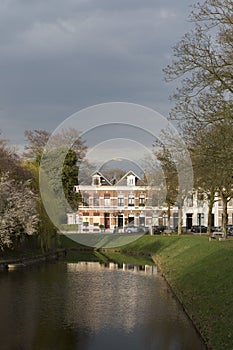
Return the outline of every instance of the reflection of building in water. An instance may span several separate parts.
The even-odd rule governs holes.
[[[68,274],[67,287],[66,289],[67,295],[65,299],[70,301],[66,306],[66,317],[68,324],[75,324],[75,327],[84,329],[90,331],[94,334],[106,329],[110,326],[117,330],[121,329],[126,333],[130,333],[138,323],[143,323],[145,311],[145,303],[146,297],[145,292],[147,285],[151,285],[151,277],[157,282],[156,267],[147,265],[143,266],[138,266],[130,264],[120,264],[110,263],[102,264],[98,262],[81,262],[77,263],[67,263]],[[139,321],[138,314],[143,315]],[[82,315],[81,319],[78,315]]]
[[[118,270],[128,271],[137,272],[144,272],[147,274],[157,274],[157,266],[155,265],[140,265],[128,264],[122,263],[124,264],[119,264],[111,262],[106,263],[94,262],[83,262],[81,261],[77,263],[67,263],[67,265],[68,271],[72,271],[91,270],[99,270],[103,269]]]

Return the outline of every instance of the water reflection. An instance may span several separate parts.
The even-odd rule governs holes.
[[[66,319],[77,328],[84,330],[95,338],[95,346],[100,346],[92,349],[101,349],[102,341],[111,341],[108,347],[119,349],[119,344],[124,349],[200,349],[204,348],[191,325],[160,275],[157,275],[157,266],[107,263],[80,262],[76,264],[68,264],[68,277],[67,300],[73,301],[67,305]],[[82,315],[81,319],[76,315]]]
[[[61,262],[19,271],[6,272],[0,275],[0,328],[1,350],[9,350],[13,349],[32,350],[60,349],[69,350],[77,349],[86,350],[125,349],[129,350],[160,349],[205,349],[200,340],[178,304],[172,296],[166,284],[157,271],[156,266],[136,266],[131,264],[99,263],[80,262],[76,263],[65,263]]]
[[[68,271],[79,271],[83,269],[88,271],[91,270],[95,270],[106,269],[115,270],[132,271],[137,273],[142,272],[146,273],[147,274],[156,275],[157,273],[157,266],[155,265],[140,265],[130,264],[124,263],[120,264],[112,262],[105,263],[97,262],[93,262],[81,261],[77,263],[67,263]]]

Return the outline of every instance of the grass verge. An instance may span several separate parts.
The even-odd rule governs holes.
[[[169,237],[161,236],[145,236],[128,245],[121,248],[121,252],[139,252],[150,253],[158,264],[171,287],[198,329],[206,342],[209,348],[219,350],[225,349],[233,350],[233,273],[232,269],[233,265],[233,240],[219,241],[209,241],[207,237],[181,236],[173,236]]]

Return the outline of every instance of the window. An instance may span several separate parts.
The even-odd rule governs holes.
[[[89,222],[83,222],[83,226],[86,227],[90,226],[89,225]]]
[[[187,205],[188,207],[192,207],[193,205],[193,196],[191,193],[189,196],[188,194],[187,201]]]
[[[199,207],[204,205],[204,194],[200,192],[198,192],[197,197],[197,206],[199,206]]]
[[[99,206],[99,195],[98,194],[94,194],[93,199],[93,205],[95,206]]]
[[[124,195],[123,194],[119,194],[118,197],[118,206],[124,206]]]
[[[134,206],[134,194],[129,194],[128,197],[128,206]]]
[[[204,225],[204,213],[198,213],[197,216],[197,225],[199,226]]]
[[[143,216],[139,216],[139,226],[145,226],[145,217]]]
[[[132,175],[131,175],[127,177],[127,185],[130,186],[134,186],[135,184],[135,177]]]
[[[110,206],[110,194],[109,193],[105,193],[104,196],[104,206]]]
[[[92,185],[96,186],[100,185],[100,176],[94,176],[92,181]]]
[[[89,194],[87,193],[83,193],[82,200],[84,206],[89,206]]]
[[[143,194],[139,194],[139,206],[144,206],[145,204],[145,195]]]

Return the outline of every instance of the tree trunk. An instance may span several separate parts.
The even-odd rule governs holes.
[[[167,214],[168,220],[167,224],[168,222],[168,227],[166,229],[170,230],[170,225],[171,227],[170,223],[171,215],[171,206],[169,203],[168,205]]]
[[[222,223],[222,230],[224,234],[224,238],[227,238],[227,225],[226,227],[227,223],[227,197],[223,194],[225,193],[221,193],[222,204],[223,208]]]
[[[178,235],[181,235],[182,231],[182,205],[179,204],[178,207]]]
[[[211,230],[212,216],[212,211],[214,203],[214,192],[211,192],[210,195],[209,199],[208,212],[208,219],[207,230],[207,234],[209,235],[211,234]]]

